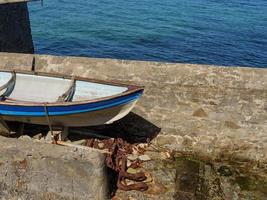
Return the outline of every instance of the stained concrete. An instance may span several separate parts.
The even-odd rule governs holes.
[[[122,81],[146,86],[145,93],[134,109],[134,113],[138,116],[160,128],[162,130],[153,142],[161,148],[167,148],[179,152],[196,154],[213,159],[233,159],[259,161],[267,164],[267,143],[263,141],[267,140],[267,69],[232,67],[211,66],[173,63],[167,63],[136,61],[130,61],[109,59],[49,56],[43,55],[35,55],[35,70],[41,72],[49,72],[67,74],[98,79]],[[14,54],[10,54],[10,60],[6,54],[0,54],[0,57],[6,59],[5,66],[14,59]],[[136,127],[141,133],[143,128],[147,128],[145,123],[140,120]],[[25,55],[25,60],[28,56],[29,55]]]
[[[259,180],[267,180],[266,168],[267,162],[267,69],[197,65],[173,63],[166,63],[87,58],[35,55],[35,70],[39,72],[49,72],[67,74],[98,79],[111,80],[142,85],[146,87],[145,92],[132,113],[115,125],[110,125],[117,130],[122,131],[125,135],[132,134],[141,134],[145,139],[146,133],[153,135],[152,144],[160,151],[168,151],[174,154],[196,156],[202,160],[213,163],[224,163],[233,167],[239,171],[240,180],[248,180],[254,183],[254,178],[247,178],[246,172],[252,177],[256,176],[262,178]],[[223,177],[219,179],[225,189],[226,196],[239,194],[245,196],[240,190],[240,186],[233,187],[229,182],[233,181]],[[15,55],[0,54],[0,58],[5,57],[5,68],[12,67],[8,62],[13,60]],[[216,184],[217,176],[210,175]],[[200,166],[200,174],[205,173]],[[27,56],[20,55],[23,61]]]
[[[107,199],[108,190],[107,185],[107,177],[105,163],[105,156],[93,149],[83,150],[74,148],[59,146],[26,140],[6,138],[0,136],[0,144],[1,148],[0,157],[0,195],[1,199],[39,199],[48,200],[59,199],[70,200],[77,199],[81,200],[96,199],[103,200]]]
[[[152,159],[144,163],[137,169],[128,169],[128,173],[134,173],[142,170],[146,174],[147,178],[146,182],[148,186],[148,190],[144,192],[134,191],[126,191],[118,190],[113,200],[151,200],[155,199],[170,200],[231,200],[266,199],[267,184],[267,179],[263,180],[258,179],[254,176],[251,176],[230,165],[223,163],[211,164],[210,162],[206,162],[196,157],[195,158],[188,156],[166,157],[166,152],[159,152],[152,148],[144,153]]]
[[[81,58],[73,57],[61,57],[40,55],[36,55],[36,71],[63,73],[72,74],[78,76],[135,83],[146,87],[145,93],[134,109],[135,113],[157,126],[161,128],[161,132],[154,141],[159,147],[171,149],[180,152],[196,154],[213,159],[232,159],[260,161],[267,164],[267,131],[267,69],[212,66],[201,65],[132,61],[119,60],[111,59]],[[142,126],[142,123],[135,126]]]
[[[33,65],[33,61],[34,55],[30,54],[26,54],[8,53],[1,52],[0,55],[0,68],[6,70],[14,70],[18,71],[22,70],[31,71]]]

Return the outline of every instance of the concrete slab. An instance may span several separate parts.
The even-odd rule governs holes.
[[[93,58],[66,57],[41,55],[36,55],[36,70],[39,71],[71,74],[79,76],[108,80],[115,80],[125,82],[130,82],[145,86],[145,93],[135,107],[134,111],[137,115],[153,124],[161,129],[161,133],[153,142],[160,148],[164,148],[173,150],[177,152],[189,153],[205,157],[213,160],[222,159],[245,162],[249,160],[256,164],[251,165],[251,171],[258,162],[267,163],[267,141],[267,106],[266,102],[267,96],[267,69],[252,68],[212,66],[206,65],[175,63],[167,63]],[[135,126],[139,130],[146,127],[146,123],[139,123]],[[131,116],[127,121],[131,121]]]
[[[13,70],[22,70],[31,71],[33,63],[33,55],[31,54],[24,54],[10,53],[6,53],[0,52],[0,69]]]
[[[48,199],[52,200],[57,199],[62,199],[66,200],[73,199],[85,200],[92,199],[107,199],[107,179],[105,164],[105,156],[93,149],[85,150],[78,149],[37,142],[33,142],[32,140],[10,139],[11,138],[0,137],[0,144],[1,148],[0,157],[0,195],[2,199]]]
[[[152,83],[155,86],[159,84],[171,85],[177,87],[185,86],[186,87],[196,87],[220,89],[228,88],[235,89],[252,89],[263,90],[267,88],[267,69],[240,67],[228,67],[207,65],[180,63],[152,62],[148,61],[136,61],[96,58],[78,57],[62,56],[40,55],[35,55],[36,62],[36,71],[45,72],[54,72],[59,73],[72,74],[77,76],[90,77],[98,79],[103,79],[123,81],[129,81],[150,86]]]
[[[229,160],[243,164],[251,160],[250,170],[259,169],[263,172],[267,162],[267,137],[266,133],[267,127],[267,69],[246,68],[238,67],[228,67],[174,63],[166,63],[93,58],[66,57],[42,55],[35,55],[35,71],[52,72],[108,80],[114,80],[122,82],[130,82],[146,86],[144,95],[135,107],[134,115],[130,115],[120,121],[126,128],[122,129],[127,136],[135,128],[138,132],[146,133],[148,122],[161,129],[161,133],[153,141],[159,148],[170,149],[177,152],[188,153],[215,160]],[[133,116],[139,120],[136,122]]]

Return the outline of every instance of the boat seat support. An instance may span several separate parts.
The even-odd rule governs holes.
[[[67,102],[72,101],[75,91],[76,86],[76,82],[74,78],[73,78],[71,82],[70,86],[67,91],[60,96],[57,101],[58,102]]]
[[[12,76],[8,82],[0,87],[0,91],[5,90],[6,90],[0,97],[0,99],[1,101],[6,99],[6,97],[8,97],[12,92],[15,86],[16,80],[16,73],[14,72],[12,72]]]

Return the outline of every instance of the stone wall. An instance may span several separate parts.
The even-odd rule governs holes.
[[[207,158],[216,159],[251,160],[257,162],[267,163],[267,88],[267,69],[211,66],[200,65],[131,61],[108,59],[48,56],[44,55],[35,55],[35,70],[41,72],[51,72],[72,74],[78,76],[135,83],[146,87],[145,93],[133,111],[139,117],[139,121],[131,116],[121,121],[131,124],[131,128],[145,134],[148,130],[146,121],[161,129],[160,134],[153,140],[157,147],[171,149],[177,152],[196,154]],[[17,54],[1,54],[0,58],[5,58],[4,67],[13,69],[13,66],[25,65],[29,59],[28,55],[19,55],[16,63],[12,63]],[[125,134],[129,134],[127,129],[123,129]]]
[[[10,3],[6,1],[1,0],[0,3],[0,51],[3,52],[29,53],[33,53],[34,49],[32,39],[30,24],[27,3],[21,2],[23,3]],[[6,4],[1,4],[1,3],[5,3]]]

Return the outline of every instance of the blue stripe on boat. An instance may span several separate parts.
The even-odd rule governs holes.
[[[141,95],[143,91],[138,91],[125,96],[98,102],[89,103],[74,105],[51,106],[47,106],[48,112],[50,116],[61,115],[76,114],[104,109],[129,103],[139,98]],[[40,117],[45,116],[45,113],[44,106],[30,106],[6,105],[2,105],[4,104],[0,105],[0,114],[3,115],[24,116],[31,116]]]

